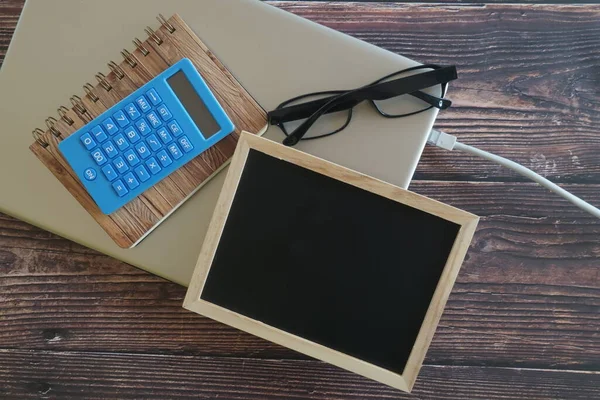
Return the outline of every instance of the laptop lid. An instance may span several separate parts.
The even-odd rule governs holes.
[[[4,142],[0,149],[0,184],[3,189],[0,198],[0,210],[45,229],[183,285],[189,281],[226,173],[221,172],[134,249],[120,249],[30,151],[31,130],[44,124],[46,116],[54,116],[59,105],[68,104],[70,95],[82,93],[82,85],[91,80],[98,71],[107,72],[106,63],[110,60],[121,61],[119,52],[123,47],[132,50],[131,39],[143,36],[145,26],[158,27],[155,17],[159,12],[167,16],[178,13],[266,110],[274,109],[283,100],[308,92],[359,87],[387,74],[417,64],[410,60],[255,0],[174,0],[167,2],[160,0],[52,1],[28,0],[0,73],[0,112]],[[382,118],[366,105],[360,105],[348,129],[332,137],[299,143],[298,149],[400,186],[408,186],[437,113],[435,109],[399,121]],[[280,142],[284,137],[277,127],[270,127],[264,136]]]

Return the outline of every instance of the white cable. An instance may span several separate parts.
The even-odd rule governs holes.
[[[564,198],[581,209],[599,218],[600,218],[600,210],[536,173],[529,169],[517,163],[499,156],[462,143],[458,142],[455,136],[436,130],[432,130],[428,140],[429,144],[449,150],[458,150],[470,153],[501,165],[514,171],[521,175],[526,177],[543,186]]]

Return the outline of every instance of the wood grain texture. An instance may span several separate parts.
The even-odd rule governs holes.
[[[458,136],[460,140],[512,159],[558,182],[600,182],[600,137],[597,133],[600,117],[600,6],[576,6],[476,5],[465,7],[430,5],[329,3],[310,6],[300,2],[276,3],[285,9],[389,50],[425,63],[456,64],[460,78],[450,84],[449,96],[454,102],[453,107],[440,113],[436,126]],[[468,155],[434,150],[425,151],[416,174],[417,179],[484,180],[523,180],[515,174]]]
[[[190,29],[180,17],[176,15],[168,20],[169,26],[174,28],[172,32],[163,25],[150,37],[139,44],[134,52],[123,51],[124,60],[119,64],[109,61],[108,66],[111,72],[106,75],[100,72],[95,76],[98,83],[82,99],[77,96],[71,98],[72,108],[66,113],[75,123],[69,124],[62,119],[48,127],[40,142],[36,140],[30,147],[33,152],[65,187],[95,219],[112,239],[121,247],[128,248],[136,244],[167,215],[185,199],[213,176],[231,157],[240,131],[244,129],[258,134],[266,125],[266,114],[254,100]],[[150,77],[154,77],[182,58],[189,58],[200,72],[236,127],[236,131],[213,146],[121,208],[108,216],[102,213],[61,154],[58,148],[60,142],[133,92]],[[51,127],[60,133],[59,138],[52,132]],[[59,169],[51,156],[60,164]]]
[[[180,357],[163,355],[113,354],[70,352],[31,352],[20,350],[0,350],[0,379],[3,383],[0,392],[3,399],[49,398],[64,399],[79,398],[94,399],[117,398],[171,399],[182,398],[239,399],[341,399],[419,399],[488,400],[492,398],[505,398],[527,400],[567,399],[573,400],[594,398],[600,384],[600,375],[571,371],[564,372],[492,367],[425,367],[413,394],[408,395],[329,365],[314,361],[265,360],[230,358]],[[418,385],[420,381],[429,383],[426,387]]]
[[[412,395],[407,395],[322,363],[181,309],[185,289],[12,218],[0,215],[0,398],[75,398],[80,396],[103,398],[269,398],[336,399],[340,398],[475,399],[593,399],[600,398],[600,274],[600,223],[552,194],[493,165],[458,154],[426,149],[412,190],[482,216],[475,238],[448,302]],[[599,6],[445,5],[364,4],[285,2],[278,6],[420,61],[458,64],[460,77],[449,92],[456,106],[440,114],[437,125],[471,143],[523,162],[594,204],[600,204],[597,127],[600,100],[598,62]],[[0,56],[2,60],[21,8],[23,0],[0,0]]]
[[[593,219],[569,214],[570,205],[547,196],[544,201],[544,190],[533,185],[485,183],[442,183],[416,182],[413,187],[419,192],[461,208],[469,207],[482,216],[479,228],[450,298],[427,358],[437,363],[468,365],[481,363],[508,366],[580,369],[597,368],[600,359],[599,332],[600,281],[597,276],[600,226]],[[13,219],[5,216],[2,220],[1,240],[4,295],[10,306],[2,309],[5,329],[0,332],[0,342],[11,348],[114,351],[185,353],[208,355],[279,357],[295,357],[294,353],[181,310],[185,289]],[[578,195],[592,195],[591,201],[600,201],[597,188],[568,187]],[[511,200],[506,200],[502,188],[511,193]],[[557,214],[562,217],[546,217],[545,213]]]

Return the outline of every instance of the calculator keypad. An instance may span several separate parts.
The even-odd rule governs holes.
[[[149,82],[59,143],[59,148],[62,154],[103,213],[110,214],[134,199],[228,135],[234,130],[234,126],[190,60],[182,59]],[[175,73],[183,72],[198,95],[212,114],[221,131],[204,136],[198,121],[194,120],[168,81]]]
[[[103,166],[102,171],[107,180],[114,182],[113,187],[115,194],[121,197],[138,187],[142,183],[150,179],[151,174],[156,174],[173,163],[187,153],[193,150],[193,146],[185,135],[174,140],[173,136],[181,136],[183,132],[178,122],[174,119],[166,106],[160,103],[154,112],[152,105],[161,98],[155,92],[149,95],[150,101],[143,95],[137,98],[135,103],[128,104],[122,109],[115,112],[112,118],[105,119],[101,124],[92,128],[90,132],[82,135],[80,139],[84,148],[89,151],[90,156],[98,166]],[[88,180],[96,180],[96,173],[94,169],[85,170],[85,175]],[[129,117],[137,120],[134,124],[130,125]],[[98,147],[92,135],[101,143]],[[146,167],[140,162],[148,160]],[[163,122],[167,122],[167,128],[162,127]],[[155,134],[150,134],[154,129],[158,129]],[[143,110],[145,118],[140,118]]]

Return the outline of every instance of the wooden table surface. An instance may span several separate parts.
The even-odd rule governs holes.
[[[411,189],[483,217],[411,396],[317,361],[181,309],[185,289],[0,213],[0,398],[112,398],[337,399],[600,399],[600,222],[551,193],[498,166],[464,155],[426,148]],[[454,107],[441,113],[436,126],[458,135],[462,141],[507,156],[533,169],[594,204],[600,206],[600,7],[596,5],[431,4],[297,2],[273,2],[279,7],[419,61],[457,65],[461,78],[450,86]],[[0,0],[0,64],[22,9],[23,0]]]

